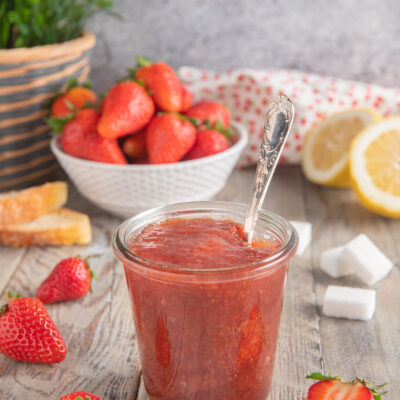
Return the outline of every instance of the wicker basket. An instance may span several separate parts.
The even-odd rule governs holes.
[[[87,78],[90,70],[88,52],[95,46],[95,38],[93,34],[87,32],[81,37],[64,43],[26,48],[0,50],[0,192],[28,186],[48,180],[56,175],[59,167],[49,148],[49,129],[44,122],[48,109],[47,104],[57,91],[67,82],[70,77],[75,76],[81,82]]]

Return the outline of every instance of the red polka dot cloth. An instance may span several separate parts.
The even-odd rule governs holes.
[[[308,130],[319,120],[331,114],[351,108],[360,107],[372,107],[385,116],[397,114],[400,112],[400,88],[394,89],[359,82],[343,80],[330,77],[290,70],[262,70],[240,69],[219,73],[187,67],[181,67],[178,72],[184,85],[192,92],[196,102],[203,99],[213,100],[226,104],[231,110],[233,119],[245,125],[249,133],[249,142],[240,159],[239,165],[243,166],[256,163],[263,130],[264,118],[267,105],[282,92],[289,96],[294,103],[296,112],[292,130],[280,160],[281,163],[294,164],[300,163],[303,138]]]

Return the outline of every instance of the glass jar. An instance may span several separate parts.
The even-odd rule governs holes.
[[[151,400],[265,400],[270,389],[288,264],[296,249],[298,240],[296,231],[285,219],[269,211],[261,210],[256,224],[255,239],[271,240],[280,243],[276,251],[268,257],[254,263],[215,269],[206,267],[199,269],[154,263],[135,254],[129,249],[136,237],[147,226],[171,218],[210,218],[244,223],[247,207],[243,204],[210,201],[175,204],[146,211],[124,222],[114,234],[113,245],[115,253],[124,266],[131,301],[145,388]]]

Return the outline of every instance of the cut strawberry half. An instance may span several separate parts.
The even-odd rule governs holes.
[[[318,380],[318,382],[314,384],[309,388],[307,400],[381,400],[381,397],[388,392],[381,390],[388,384],[386,383],[375,386],[363,379],[357,378],[349,382],[343,382],[338,376],[326,376],[318,373],[314,373],[307,376],[307,379],[311,379]]]

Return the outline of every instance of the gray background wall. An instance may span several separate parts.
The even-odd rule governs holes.
[[[174,66],[187,65],[219,70],[238,67],[268,68],[273,67],[291,68],[394,86],[400,85],[400,0],[199,0],[116,0],[116,11],[123,16],[123,22],[103,15],[95,16],[88,28],[96,33],[98,40],[92,59],[93,70],[92,78],[98,90],[104,90],[123,74],[126,68],[133,64],[135,55],[143,55],[155,60],[165,60]]]

